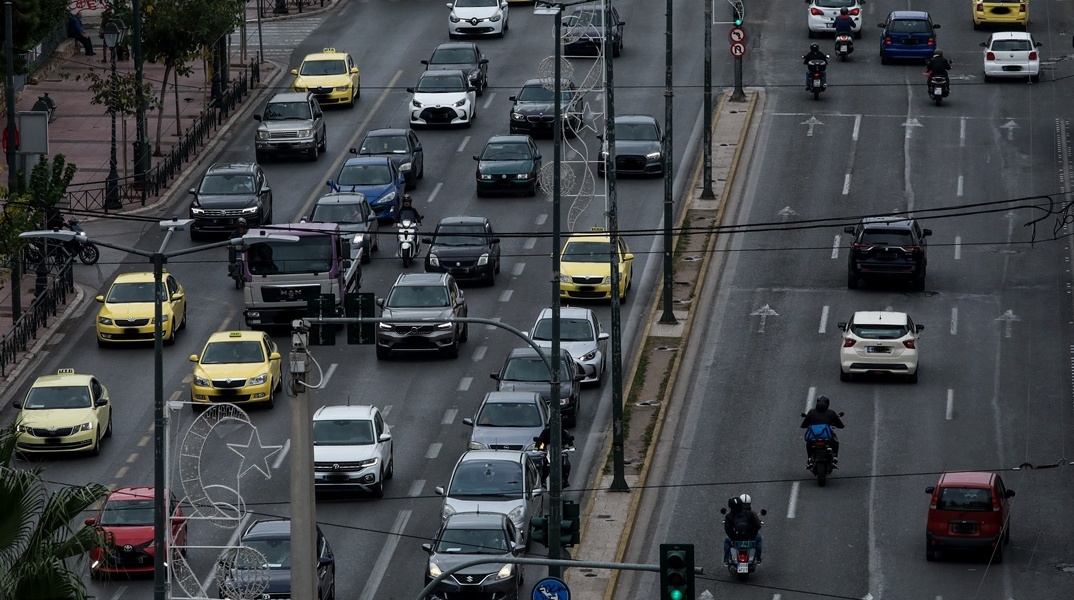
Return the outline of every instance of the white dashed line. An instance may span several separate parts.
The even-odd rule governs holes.
[[[536,217],[535,224],[539,226],[543,225],[547,220],[548,216],[548,214],[546,213],[542,213]]]
[[[416,497],[421,495],[426,481],[421,479],[414,481],[411,485],[407,495],[410,497]]]
[[[957,184],[956,195],[962,198],[964,187],[964,175],[959,175],[957,180]]]
[[[448,425],[453,424],[458,413],[458,409],[454,408],[451,408],[446,410],[442,419],[441,424],[444,425]]]
[[[442,448],[442,443],[432,443],[429,448],[426,454],[425,458],[429,459],[433,459],[437,458]]]
[[[860,127],[862,116],[860,115],[856,115],[852,132],[852,141],[857,142],[859,138]]]
[[[460,143],[457,147],[457,152],[462,152],[465,148],[470,140],[470,136],[468,135],[463,137],[462,141]]]
[[[498,330],[499,328],[497,325],[489,324],[486,325],[486,330],[492,331],[494,330]],[[498,317],[492,319],[497,323],[498,323],[502,320]]]
[[[338,365],[336,363],[332,363],[325,372],[322,379],[321,385],[321,389],[323,389],[331,378]]]
[[[845,176],[842,192],[843,195],[847,195],[849,194],[851,179],[851,173],[846,173]]]
[[[456,391],[468,391],[472,383],[473,379],[472,377],[463,377],[460,381]]]
[[[385,405],[381,411],[383,416],[385,416],[385,417],[390,413],[393,406],[394,405]]]
[[[412,512],[408,510],[401,510],[392,526],[391,533],[377,550],[379,556],[368,576],[363,592],[358,600],[371,600],[377,596],[377,591],[395,552]]]
[[[953,416],[953,404],[954,400],[953,395],[953,389],[948,389],[947,393],[946,416],[946,420],[952,420]]]
[[[512,275],[517,277],[521,275],[526,267],[526,263],[522,262],[518,262],[520,263],[516,263],[512,269]]]
[[[967,121],[966,117],[961,117],[960,122],[960,134],[959,139],[960,143],[960,147],[965,147],[966,139],[966,125]]]
[[[502,302],[509,302],[513,293],[513,290],[505,290],[500,294],[499,301]]]
[[[472,360],[475,362],[481,361],[484,357],[487,351],[487,346],[482,345],[476,348],[472,356]]]
[[[786,516],[787,519],[793,519],[796,515],[796,507],[800,485],[798,481],[794,481],[792,485],[788,504],[788,508]]]
[[[535,247],[537,240],[536,238],[528,238],[524,244],[524,249],[529,250],[533,249]]]
[[[275,460],[272,466],[273,469],[279,469],[281,465],[286,457],[289,451],[290,445],[290,439],[288,438],[284,443]]]
[[[829,315],[829,306],[825,305],[822,309],[821,317],[819,326],[818,333],[822,334],[826,333],[826,328],[827,322]]]
[[[435,185],[433,190],[431,194],[427,197],[427,203],[432,203],[443,187],[443,183],[441,181]]]
[[[841,235],[835,235],[832,250],[831,259],[837,259],[839,255],[839,251],[841,239]]]
[[[495,92],[490,92],[488,95],[486,100],[483,106],[483,109],[488,109],[492,104],[496,96]]]
[[[951,310],[951,316],[950,335],[957,335],[958,327],[958,308],[954,306]]]
[[[957,235],[955,239],[954,250],[954,258],[957,260],[961,258],[961,237]]]
[[[808,391],[807,395],[807,399],[804,412],[808,412],[812,408],[814,404],[816,393],[816,386],[811,386]]]

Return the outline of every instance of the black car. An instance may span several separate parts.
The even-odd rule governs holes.
[[[444,522],[432,543],[421,546],[430,555],[425,577],[426,585],[446,570],[462,563],[480,558],[501,556],[506,558],[523,555],[524,549],[515,542],[518,537],[511,519],[501,513],[489,512],[461,512],[449,516]],[[525,594],[520,593],[523,578],[523,566],[506,563],[495,563],[491,562],[462,569],[449,576],[434,589],[431,597],[442,598],[454,598],[455,594],[502,600],[517,600]]]
[[[474,87],[478,96],[483,95],[484,91],[488,86],[488,67],[489,61],[479,49],[476,43],[470,42],[450,42],[440,44],[434,51],[428,60],[420,61],[429,70],[461,70],[468,74],[470,85]]]
[[[230,233],[236,230],[237,219],[244,218],[248,227],[256,227],[272,223],[272,192],[264,172],[259,165],[243,163],[218,163],[210,166],[198,185],[189,189],[189,193],[194,197],[189,208],[189,215],[193,222],[190,227],[190,239],[198,239],[203,232]]]
[[[551,402],[551,377],[545,358],[551,353],[543,351],[544,357],[538,355],[536,350],[530,347],[512,349],[499,372],[491,373],[491,378],[499,382],[496,391],[534,391],[540,393],[545,402]],[[560,348],[560,390],[558,399],[564,426],[572,427],[576,424],[581,388],[581,381],[585,376],[584,369],[576,363],[568,350]]]
[[[260,582],[260,569],[254,569],[255,573],[244,573],[244,567],[249,567],[256,554],[245,552],[244,548],[256,551],[263,559],[262,566],[268,571],[268,586],[261,592],[259,584],[257,597],[270,599],[291,597],[291,548],[290,519],[267,519],[254,521],[247,529],[238,542],[239,548],[226,550],[218,566],[220,573],[220,598],[252,597],[243,593],[243,582]],[[318,581],[318,600],[331,600],[335,598],[335,564],[332,549],[318,526],[316,544],[316,574]]]
[[[481,217],[460,216],[443,218],[436,227],[433,237],[421,239],[430,247],[425,260],[425,272],[430,273],[450,273],[457,281],[475,280],[495,285],[495,276],[500,270],[500,239],[496,237],[488,219]]]
[[[370,130],[357,149],[353,149],[352,153],[361,156],[375,156],[382,155],[389,156],[406,179],[406,189],[415,189],[418,179],[424,178],[424,155],[422,146],[415,132],[409,129],[387,128]]]
[[[663,148],[663,139],[660,127],[656,119],[649,115],[617,115],[614,122],[615,144],[615,171],[617,175],[662,175],[664,163]],[[606,144],[602,149],[597,167],[598,175],[604,175],[608,156]]]
[[[605,42],[605,33],[607,29],[604,25],[605,15],[602,6],[598,3],[593,5],[573,7],[570,13],[565,16],[563,23],[563,53],[568,56],[594,55],[599,53]],[[611,11],[611,41],[613,58],[621,55],[623,48],[623,32],[625,24],[620,18],[617,10],[612,6]]]
[[[927,265],[927,237],[933,233],[930,229],[922,228],[915,219],[902,217],[869,217],[861,220],[858,225],[845,227],[844,231],[853,236],[849,257],[847,286],[851,289],[857,289],[863,280],[908,281],[915,290],[924,290]]]
[[[493,193],[523,194],[535,197],[538,184],[538,175],[541,169],[542,156],[530,135],[497,135],[491,137],[480,154],[473,157],[478,163],[476,174],[476,194],[480,197]]]
[[[555,90],[546,86],[542,79],[529,79],[517,94],[509,97],[513,104],[510,114],[510,133],[527,133],[533,135],[546,135],[550,136],[554,135]],[[561,106],[564,135],[572,135],[581,129],[583,122],[584,98],[571,80],[561,80]]]

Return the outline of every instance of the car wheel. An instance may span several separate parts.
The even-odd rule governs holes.
[[[816,38],[816,33],[810,29],[807,28],[807,32],[808,36],[809,39],[813,39]]]
[[[882,65],[886,65],[890,64],[890,60],[882,54],[880,56],[881,63]]]
[[[97,437],[94,444],[88,453],[92,456],[99,456],[101,452],[101,437]]]
[[[112,437],[113,431],[112,415],[109,411],[109,418],[106,430],[103,436],[108,438]]]
[[[1037,75],[1033,75],[1029,78],[1032,83],[1037,83],[1041,80],[1039,74]]]
[[[101,339],[102,338],[97,338],[97,346],[100,348],[104,348],[108,347],[108,343]]]
[[[274,408],[275,402],[275,386],[269,391],[269,397],[265,404],[266,408],[270,409]]]
[[[417,175],[417,179],[423,179],[424,177],[424,169],[423,160]]]
[[[283,380],[281,375],[281,379],[277,380],[274,390],[275,392],[279,392],[283,391]]]
[[[319,148],[319,150],[323,153],[327,152],[327,132],[326,130],[322,132],[322,136]]]
[[[444,350],[448,357],[454,359],[459,357],[460,343],[459,337],[455,337],[451,345]]]
[[[844,372],[840,366],[840,381],[847,382],[847,381],[851,381],[852,377],[852,373]]]
[[[853,38],[856,39],[860,39],[862,38],[862,34],[861,30],[858,31],[853,33]]]
[[[908,377],[908,381],[915,384],[918,383],[920,367],[916,368],[918,369],[915,369],[914,373],[909,375]]]
[[[994,552],[992,556],[992,560],[993,564],[1001,564],[1003,561],[1004,552],[1002,543],[996,546]]]
[[[938,557],[937,553],[934,549],[927,545],[925,553],[926,560],[929,562],[935,561]]]
[[[188,311],[184,308],[183,314],[182,316],[182,320],[179,326],[179,330],[187,330]]]
[[[176,338],[176,330],[173,322],[172,329],[167,333],[169,334],[163,341],[164,346],[171,346],[175,344]]]
[[[384,476],[385,480],[391,480],[394,476],[394,453],[391,453],[387,467]]]
[[[915,277],[913,281],[913,289],[916,291],[924,291],[925,289],[926,274],[923,269],[919,276]]]
[[[468,339],[468,323],[464,323],[459,338],[461,342],[466,342]]]
[[[618,57],[622,55],[623,43],[621,38],[618,43],[613,48],[613,57]]]
[[[266,162],[266,156],[263,152],[259,151],[255,151],[255,161],[258,163],[262,163]]]
[[[986,74],[983,77],[984,82],[988,83],[993,81],[993,78],[990,76]]]
[[[1010,540],[1010,530],[1008,525],[1008,528],[1005,530],[1003,540],[1003,544],[1009,544]]]
[[[855,274],[849,273],[847,279],[847,289],[858,289],[859,285],[859,278]]]
[[[361,264],[369,264],[371,261],[371,255],[372,251],[371,244],[367,246],[363,246],[363,251],[361,259]]]
[[[307,157],[310,162],[314,162],[318,160],[320,152],[320,145],[315,143],[314,147],[309,151]]]
[[[373,497],[378,498],[384,498],[384,476],[382,471],[380,478],[376,484],[372,486],[371,490]]]
[[[495,268],[489,270],[489,272],[484,281],[485,284],[490,287],[495,286],[496,280],[495,276],[496,272]]]
[[[976,30],[981,30],[982,28],[981,24],[974,22],[973,25],[973,29]]]
[[[329,589],[329,594],[328,592],[327,600],[335,600],[335,582],[334,579]]]
[[[376,347],[376,358],[379,360],[384,360],[390,358],[390,349],[384,346],[378,344]]]
[[[476,191],[476,196],[479,198],[485,197],[485,193],[479,188],[476,188],[475,193]]]

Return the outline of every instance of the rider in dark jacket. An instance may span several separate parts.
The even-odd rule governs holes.
[[[946,78],[945,91],[949,91],[949,80],[948,72],[952,67],[951,61],[944,56],[942,50],[937,49],[927,65],[926,76],[926,83],[928,83],[928,78],[933,77],[942,77]]]
[[[853,36],[854,20],[849,14],[849,10],[845,7],[840,9],[840,14],[834,21],[834,28],[836,36],[841,34],[845,34]]]
[[[809,52],[803,56],[803,64],[807,65],[812,60],[819,60],[825,63],[820,72],[821,74],[821,78],[822,86],[826,86],[826,68],[828,59],[827,55],[820,51],[818,43],[812,43]],[[806,77],[806,88],[809,92],[809,82],[810,74],[807,68]]]
[[[548,479],[550,469],[550,464],[547,459],[547,451],[551,444],[551,425],[544,428],[535,440],[538,448],[546,451],[546,459],[542,469],[542,478]],[[561,461],[562,479],[564,488],[570,487],[569,481],[569,477],[571,470],[571,465],[568,454],[563,453]],[[564,448],[573,447],[574,441],[574,436],[568,433],[564,427],[561,433],[561,446]]]
[[[402,205],[397,214],[397,221],[401,222],[405,220],[409,220],[416,224],[421,224],[423,217],[413,204],[412,198],[408,195],[404,195]]]
[[[829,409],[830,401],[827,396],[822,395],[817,398],[815,408],[809,410],[802,422],[801,428],[806,428],[815,425],[828,425],[834,428],[844,428],[844,424],[841,419],[838,413]],[[839,443],[833,429],[830,442],[833,452],[833,458],[837,464],[838,458]],[[807,440],[806,444],[807,450],[807,462],[811,462],[812,458],[810,450],[811,446]]]
[[[742,498],[750,499],[746,493],[741,496],[728,499],[728,512],[724,520],[724,524],[726,537],[724,543],[724,562],[729,563],[731,559],[731,552],[732,542],[745,541],[755,541],[755,562],[761,564],[762,537],[759,533],[761,526],[760,518],[753,512],[748,503],[744,502]]]

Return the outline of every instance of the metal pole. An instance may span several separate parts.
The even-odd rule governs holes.
[[[166,535],[166,505],[165,493],[166,479],[165,434],[167,423],[164,398],[162,305],[161,289],[163,285],[163,266],[166,258],[163,251],[173,233],[170,229],[166,234],[160,250],[152,256],[154,279],[154,427],[154,594],[154,600],[166,600],[168,590],[166,564],[166,553],[169,549],[169,541]]]
[[[150,162],[146,126],[146,102],[143,86],[143,78],[144,56],[142,51],[141,18],[141,0],[131,0],[132,16],[133,20],[132,29],[133,40],[132,49],[135,71],[135,102],[136,124],[135,175],[140,190],[141,202],[144,206],[146,201],[148,188],[146,177]],[[164,600],[162,584],[158,581],[156,585],[157,589],[154,600]]]
[[[313,469],[312,424],[310,413],[310,399],[303,394],[295,394],[291,399],[291,447],[293,454],[291,458],[290,481],[291,521],[292,563],[291,570],[293,581],[292,592],[295,598],[318,598],[317,586],[316,509]]]
[[[742,57],[734,57],[734,73],[735,87],[729,99],[731,102],[745,102],[746,98],[743,87],[743,61]]]
[[[258,42],[259,51],[258,56],[258,63],[262,62],[265,56],[264,51],[262,26],[263,0],[258,0],[257,20]]]
[[[560,316],[561,300],[560,296],[561,198],[562,95],[561,67],[562,55],[562,17],[563,5],[557,7],[555,16],[554,59],[554,137],[553,160],[553,235],[552,264],[553,273],[552,308],[551,381],[551,399],[552,411],[550,429],[550,447],[546,450],[550,468],[550,478],[549,546],[548,559],[558,560],[561,556],[562,472],[562,421],[560,397]],[[560,577],[563,571],[559,565],[549,566],[549,576]]]
[[[663,238],[663,264],[662,313],[659,323],[664,324],[676,324],[677,320],[673,312],[673,282],[674,278],[673,249],[674,241],[672,233],[673,217],[672,179],[673,127],[673,33],[672,28],[673,0],[666,0],[666,42],[665,61],[666,65],[665,86],[665,115],[663,153],[664,167]]]
[[[8,0],[5,3],[5,41],[4,45],[6,61],[5,96],[7,117],[6,128],[6,136],[8,140],[6,151],[8,174],[8,194],[14,193],[17,188],[17,158],[16,138],[17,132],[15,111],[16,109],[14,83],[14,65],[13,56],[14,52],[13,39],[13,15],[12,2]]]
[[[706,200],[715,199],[712,183],[712,109],[712,38],[713,0],[704,1],[705,9],[704,62],[704,82],[703,97],[704,101],[703,116],[703,189],[699,198]]]
[[[109,161],[109,170],[106,185],[106,194],[105,209],[116,209],[121,208],[117,167],[117,141],[116,118],[116,107],[118,103],[116,84],[116,51],[120,40],[116,39],[115,45],[108,47],[111,55],[111,95],[109,109],[111,121],[111,141]],[[105,25],[106,29],[115,29],[115,21],[110,21]]]

